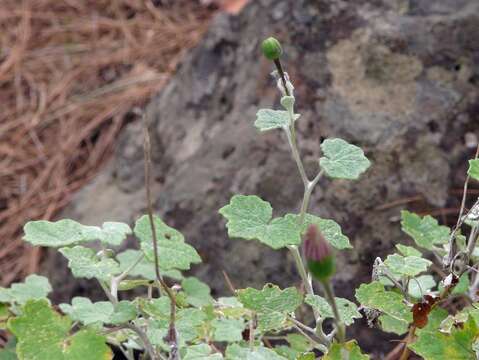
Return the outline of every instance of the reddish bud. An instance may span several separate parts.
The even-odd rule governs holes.
[[[306,259],[309,270],[314,277],[321,281],[326,281],[335,273],[335,262],[334,255],[329,244],[319,230],[316,225],[309,225],[304,238],[304,255]]]

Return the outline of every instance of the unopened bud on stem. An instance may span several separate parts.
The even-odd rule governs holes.
[[[268,59],[273,61],[279,59],[282,53],[282,48],[278,40],[272,37],[269,37],[262,42],[262,51],[264,56]]]
[[[319,230],[316,225],[311,224],[307,229],[304,240],[304,255],[307,262],[307,265],[310,272],[316,279],[322,282],[328,281],[331,276],[335,274],[335,260],[334,255],[329,244]]]

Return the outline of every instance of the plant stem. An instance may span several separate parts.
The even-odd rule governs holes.
[[[296,134],[294,116],[294,111],[291,107],[288,112],[289,116],[289,127],[284,129],[286,133],[292,156],[297,166],[304,188],[303,197],[298,220],[299,227],[302,228],[305,216],[307,212],[312,192],[323,175],[323,171],[321,171],[316,175],[314,179],[310,181],[305,171],[304,166],[299,153]],[[304,285],[306,292],[311,295],[315,295],[312,284],[312,280],[305,267],[300,253],[297,246],[292,245],[288,247],[294,258],[296,267]],[[315,333],[325,346],[329,346],[330,342],[324,332],[322,326],[323,320],[318,310],[313,309],[316,325]],[[277,67],[283,81],[283,85],[287,92],[286,81],[280,64],[278,61]]]
[[[139,327],[134,324],[129,323],[131,324],[126,324],[125,327],[135,332],[139,337],[143,343],[145,350],[148,354],[152,360],[165,359],[159,354],[157,354],[153,346],[149,340],[148,337],[144,331]]]
[[[321,282],[323,286],[326,299],[332,308],[335,322],[337,330],[337,337],[339,342],[345,342],[345,329],[344,324],[341,319],[337,306],[335,298],[333,289],[332,288],[330,280]]]
[[[456,245],[455,238],[456,234],[459,230],[462,225],[463,221],[463,217],[467,196],[468,185],[471,175],[467,174],[464,185],[463,192],[460,209],[457,222],[450,236],[449,243],[449,249],[447,254],[444,259],[445,259],[444,266],[449,268],[451,273],[453,270],[454,260],[456,249]],[[479,155],[479,146],[478,144],[475,154],[474,159],[478,159]]]
[[[151,229],[154,255],[155,271],[157,281],[166,292],[170,300],[170,316],[168,336],[168,340],[170,344],[170,353],[169,360],[180,360],[177,332],[175,327],[176,311],[176,297],[173,291],[164,280],[160,273],[159,266],[158,243],[155,225],[153,215],[153,209],[151,191],[151,146],[148,125],[145,117],[144,132],[144,145],[145,167],[145,182],[147,203],[148,215]]]
[[[409,332],[404,342],[404,347],[401,355],[399,359],[400,360],[407,360],[409,357],[410,351],[408,347],[408,345],[414,337],[416,327],[413,324],[409,330]]]
[[[112,278],[111,282],[110,289],[112,296],[116,299],[118,299],[118,287],[121,281],[125,279],[128,274],[142,261],[144,257],[144,253],[141,253],[141,255],[126,269],[119,275],[116,277]]]
[[[279,75],[281,79],[285,92],[287,96],[290,96],[289,90],[288,90],[285,76],[281,63],[279,59],[273,60]]]

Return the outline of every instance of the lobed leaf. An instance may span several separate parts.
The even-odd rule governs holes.
[[[201,258],[193,247],[186,243],[182,234],[175,229],[168,226],[158,217],[154,215],[154,223],[158,244],[158,254],[160,267],[167,271],[175,269],[182,270],[189,270],[192,264],[196,264],[201,262]],[[145,254],[148,260],[154,261],[154,256],[153,239],[149,217],[146,214],[136,221],[134,232],[140,241],[142,250]]]
[[[109,245],[120,245],[127,235],[131,234],[131,228],[126,224],[115,222],[105,222],[101,228],[96,226],[86,226],[69,219],[65,219],[53,222],[43,220],[28,222],[24,227],[24,235],[23,239],[33,245],[49,247],[61,247],[73,245],[91,241],[98,240]]]
[[[256,120],[254,124],[256,128],[263,132],[264,131],[281,128],[288,128],[290,120],[288,112],[283,110],[261,109],[256,113]],[[291,101],[287,98],[285,105],[290,105]],[[300,117],[296,113],[294,120]]]
[[[292,287],[281,290],[278,286],[271,284],[267,284],[260,290],[249,288],[236,291],[237,293],[239,301],[247,308],[259,312],[265,312],[274,311],[288,313],[295,311],[302,303],[302,295],[298,292],[296,288]]]
[[[104,360],[113,358],[110,348],[105,344],[106,338],[98,334],[92,329],[83,329],[70,336],[70,330],[72,323],[70,319],[62,316],[51,309],[46,300],[31,300],[24,305],[22,315],[9,321],[9,329],[16,337],[18,341],[17,348],[17,353],[19,360],[78,360],[82,359],[97,360]]]
[[[0,287],[0,302],[11,303],[16,303],[21,305],[25,304],[29,300],[46,299],[48,294],[53,290],[50,284],[48,278],[34,274],[33,274],[26,277],[24,283],[13,283],[9,289]]]
[[[435,218],[428,215],[422,218],[416,214],[403,210],[405,211],[401,211],[401,222],[402,230],[413,238],[417,245],[428,250],[434,250],[434,245],[441,244],[445,244],[448,242],[450,234],[450,229],[446,226],[440,226]]]
[[[109,280],[111,277],[120,273],[119,265],[114,259],[102,257],[100,259],[96,254],[94,250],[79,245],[71,248],[66,247],[59,250],[68,260],[68,265],[75,277],[81,277],[89,279],[94,278],[102,280]]]
[[[410,310],[403,302],[403,297],[396,292],[385,290],[384,285],[376,281],[368,284],[362,284],[356,291],[356,299],[365,307],[376,309],[396,319],[404,321],[408,323],[412,322],[412,314]]]
[[[301,241],[301,235],[300,228],[293,215],[287,215],[284,217],[272,219],[272,206],[267,202],[254,195],[249,196],[241,195],[236,195],[231,198],[230,203],[219,210],[219,213],[225,217],[228,221],[226,225],[230,237],[242,238],[248,240],[258,240],[274,249],[278,249],[291,245],[298,245]]]
[[[400,276],[408,276],[413,277],[427,270],[427,269],[432,263],[431,261],[415,256],[411,256],[405,257],[398,254],[394,254],[388,256],[384,262],[385,265],[390,269],[393,274]]]
[[[356,179],[364,172],[368,169],[371,164],[369,160],[365,157],[362,149],[341,139],[327,139],[320,145],[324,156],[320,158],[320,165],[327,175],[333,178],[348,179]]]
[[[90,299],[83,297],[74,297],[72,300],[72,304],[59,304],[60,309],[72,319],[80,322],[85,325],[89,325],[97,323],[102,324],[108,323],[114,312],[114,308],[112,303],[105,301],[103,301],[92,303]]]

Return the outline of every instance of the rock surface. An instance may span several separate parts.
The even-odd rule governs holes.
[[[479,136],[479,2],[475,0],[356,0],[258,0],[252,2],[237,16],[219,14],[204,40],[184,60],[176,75],[147,108],[154,143],[155,205],[158,212],[170,225],[182,231],[203,257],[204,263],[194,268],[194,273],[209,283],[217,295],[228,291],[221,270],[227,273],[236,287],[257,286],[269,281],[284,286],[300,281],[288,252],[273,251],[255,242],[228,239],[223,220],[217,212],[235,193],[256,194],[271,203],[277,215],[298,210],[302,193],[302,186],[285,139],[278,130],[260,135],[253,126],[256,111],[262,107],[279,107],[279,97],[270,75],[271,65],[258,55],[261,39],[273,34],[281,40],[286,54],[284,64],[296,87],[297,107],[302,116],[298,121],[301,152],[310,174],[316,171],[321,139],[338,136],[363,148],[374,165],[356,182],[322,179],[313,196],[310,212],[337,220],[355,248],[340,254],[335,286],[339,295],[352,298],[356,286],[370,277],[371,264],[376,256],[383,256],[397,243],[410,241],[399,231],[398,214],[405,205],[400,200],[419,195],[430,206],[444,207],[449,198],[448,189],[460,182],[465,170],[465,159],[474,151],[465,147],[464,134],[472,132]],[[93,183],[80,192],[66,214],[84,223],[97,224],[105,220],[133,222],[145,209],[143,178],[141,122],[133,122],[123,131],[114,159]],[[369,332],[364,330],[361,343],[367,351],[376,347]]]

